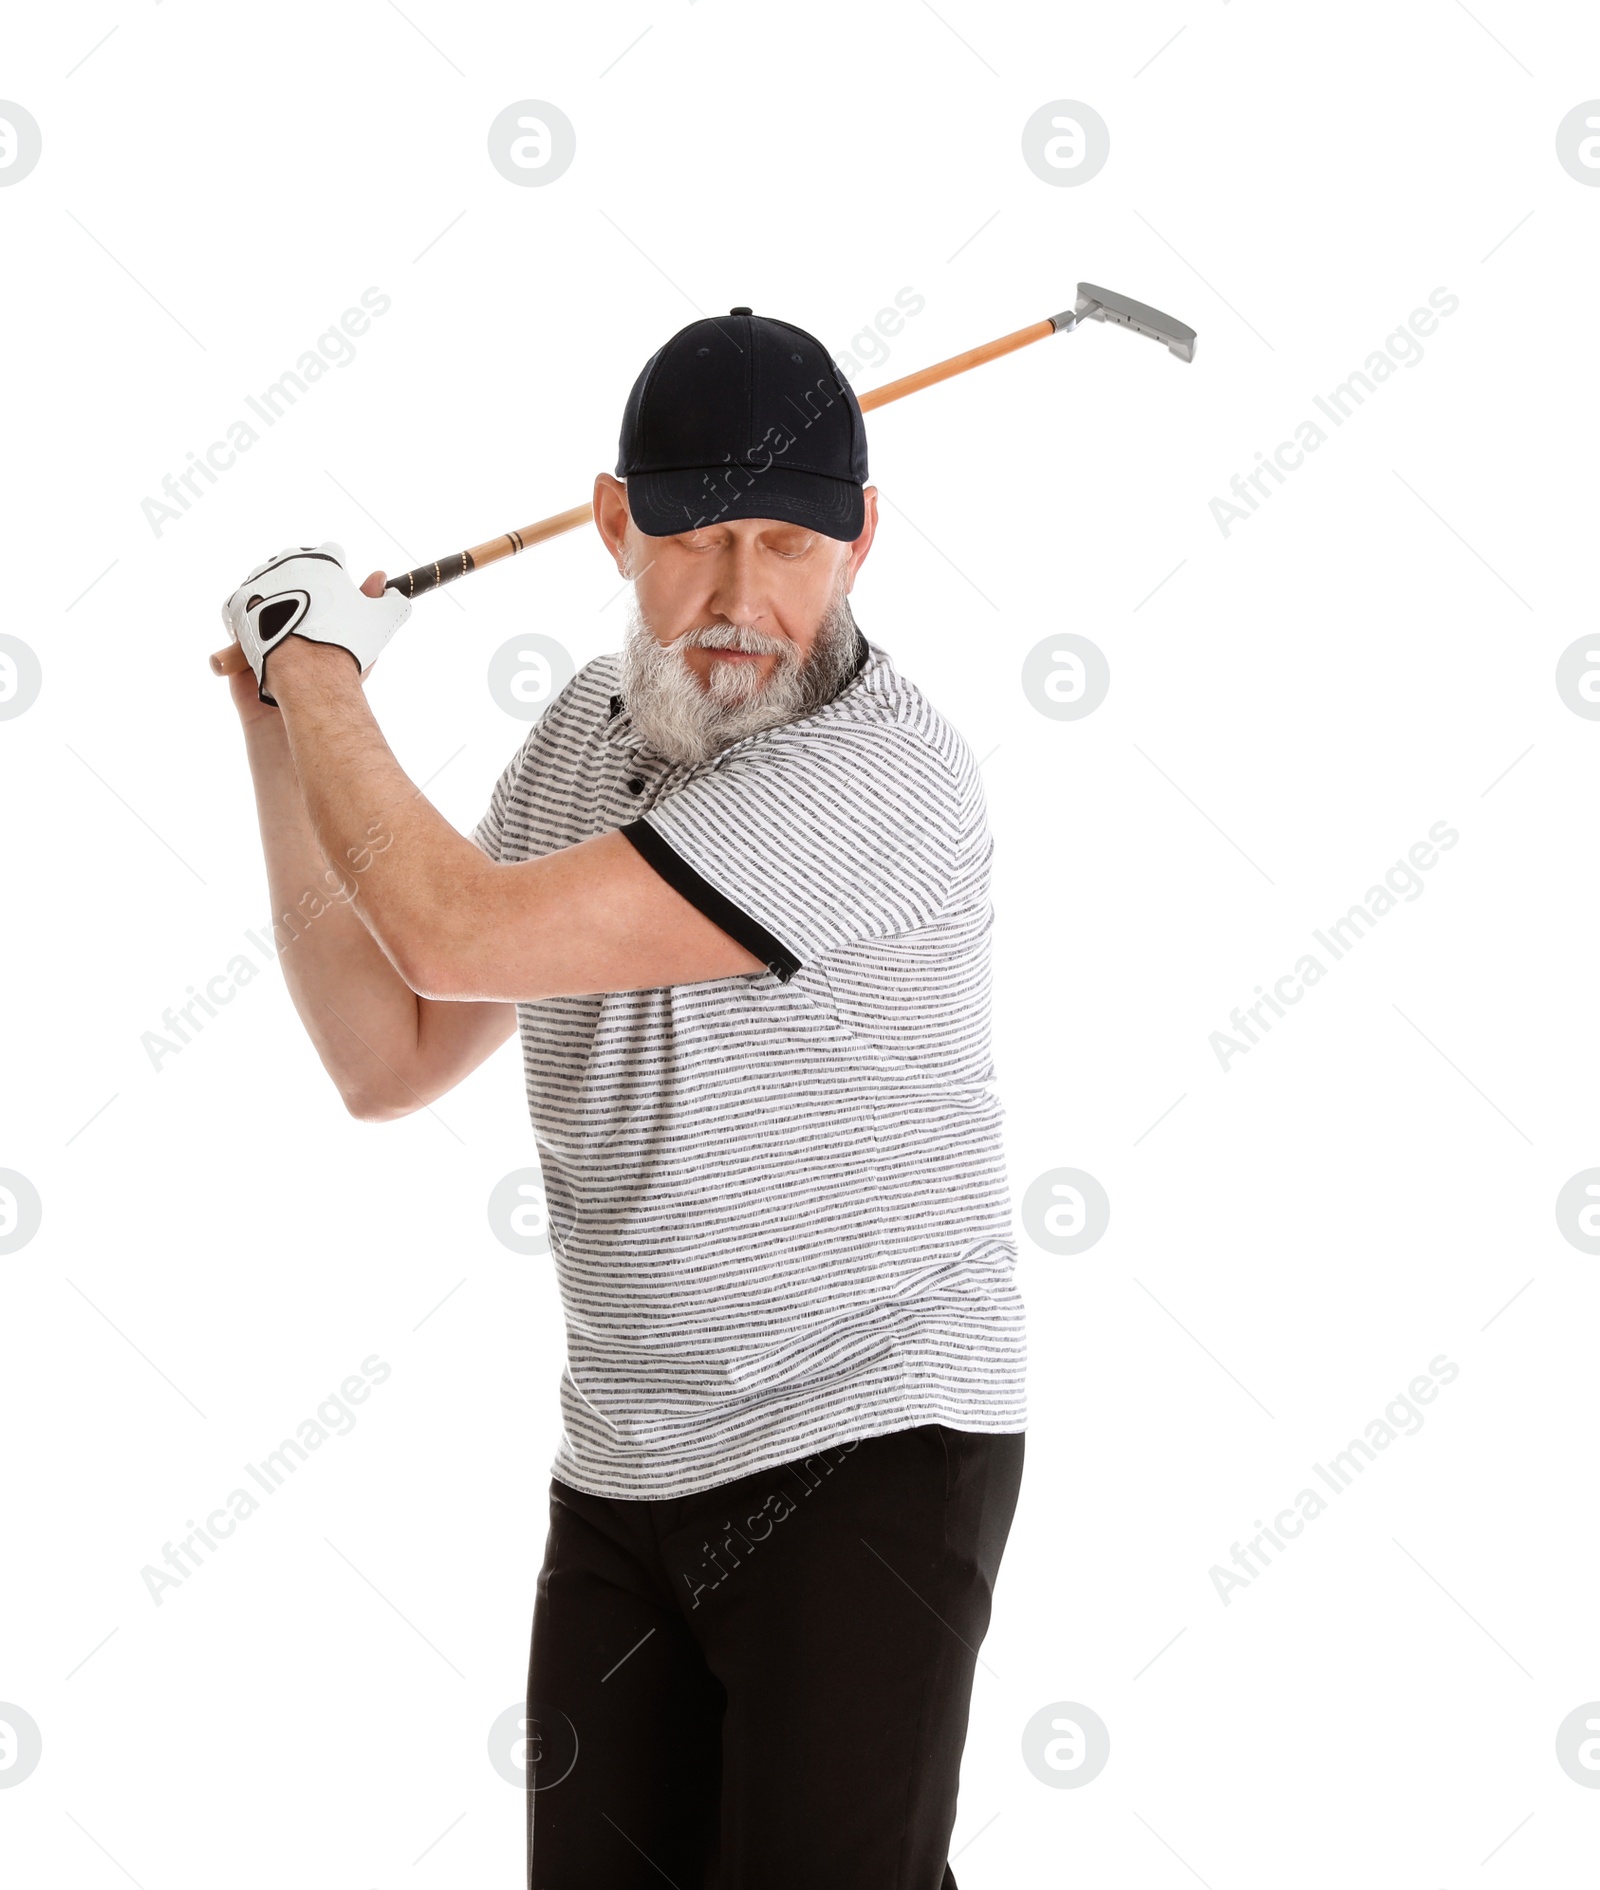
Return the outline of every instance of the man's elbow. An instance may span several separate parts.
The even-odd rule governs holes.
[[[384,915],[384,922],[374,926],[380,945],[405,983],[418,997],[443,1002],[465,1001],[481,996],[485,934],[493,929],[488,914],[491,909],[481,897],[474,879],[441,882],[425,901]],[[505,870],[491,867],[473,852],[479,869],[493,872]]]
[[[352,1119],[367,1123],[382,1123],[396,1120],[413,1113],[423,1106],[421,1098],[401,1087],[351,1083],[340,1086],[341,1099]]]
[[[396,946],[391,958],[404,982],[417,997],[440,1002],[465,1002],[483,999],[488,995],[486,969],[471,940],[456,938],[407,946]]]
[[[397,966],[404,980],[416,997],[439,1002],[460,1002],[477,995],[472,986],[472,981],[460,966],[447,961],[410,959]]]
[[[397,939],[386,946],[393,965],[410,990],[420,998],[447,1002],[460,1000],[468,996],[468,951],[460,941],[420,937]]]

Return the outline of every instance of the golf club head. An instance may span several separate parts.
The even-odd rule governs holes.
[[[1074,314],[1079,320],[1093,319],[1127,327],[1161,342],[1180,360],[1192,361],[1197,337],[1193,329],[1161,311],[1120,294],[1088,283],[1078,283]]]

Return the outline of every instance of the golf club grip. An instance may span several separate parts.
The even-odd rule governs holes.
[[[469,551],[462,551],[428,565],[422,566],[388,579],[385,590],[399,590],[409,599],[438,588],[476,568],[473,554]]]
[[[508,532],[485,543],[388,579],[385,589],[398,589],[409,598],[424,594],[486,565],[516,554],[534,544],[574,529],[590,520],[593,515],[592,502],[586,502],[548,518]]]

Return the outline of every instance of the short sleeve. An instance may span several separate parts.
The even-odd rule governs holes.
[[[899,935],[930,924],[949,901],[971,830],[972,796],[959,763],[967,759],[964,744],[948,759],[919,731],[886,722],[782,728],[694,780],[621,830],[665,879],[785,980],[814,959],[850,943]]]
[[[500,861],[505,819],[512,791],[522,765],[527,745],[526,740],[502,772],[492,791],[488,807],[469,837],[496,864]]]
[[[502,860],[506,820],[522,773],[539,769],[539,755],[549,756],[551,742],[560,740],[563,729],[570,730],[573,711],[581,712],[586,695],[592,697],[594,689],[607,687],[608,673],[600,668],[608,659],[600,658],[578,670],[543,708],[532,724],[524,740],[499,777],[492,792],[488,807],[469,838],[497,864]]]

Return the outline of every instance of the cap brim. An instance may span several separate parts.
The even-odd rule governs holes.
[[[862,533],[865,521],[863,490],[856,482],[778,465],[740,466],[724,462],[714,466],[628,475],[625,484],[630,515],[640,531],[651,536],[679,535],[731,519],[770,518],[805,527],[841,541],[852,541]]]

